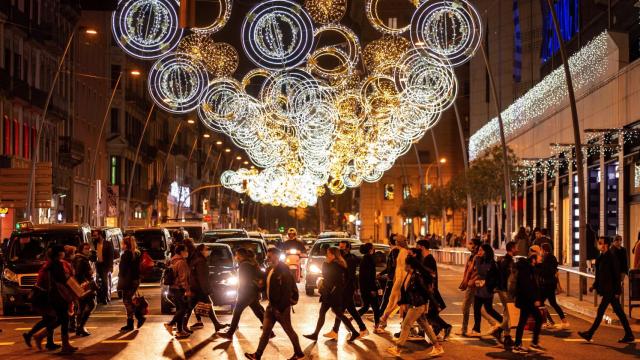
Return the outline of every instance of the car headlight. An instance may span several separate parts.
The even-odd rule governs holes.
[[[237,286],[239,282],[239,280],[238,276],[234,276],[232,275],[222,281],[223,284],[227,286]]]
[[[8,268],[3,270],[3,277],[7,280],[11,282],[19,283],[19,279],[18,275],[13,272],[9,269]]]
[[[297,249],[290,249],[288,252],[289,254],[296,255],[298,253]]]
[[[286,259],[286,255],[285,254],[281,254],[280,256],[280,260],[283,261]]]
[[[313,274],[319,274],[321,273],[321,269],[315,264],[311,264],[309,267],[309,272]]]

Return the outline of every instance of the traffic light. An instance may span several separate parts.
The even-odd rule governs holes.
[[[279,230],[280,233],[284,233],[285,229],[284,226],[280,226],[278,230]]]

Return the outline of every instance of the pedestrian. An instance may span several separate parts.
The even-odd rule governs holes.
[[[147,319],[141,314],[136,314],[133,299],[137,292],[140,284],[140,269],[141,255],[137,248],[136,239],[132,236],[126,236],[122,241],[122,248],[123,252],[119,266],[118,289],[121,293],[122,299],[126,310],[127,322],[120,330],[122,332],[134,331],[134,316],[137,316],[137,327],[140,328]]]
[[[417,322],[425,333],[433,345],[431,352],[427,354],[429,357],[438,356],[444,353],[444,349],[437,338],[433,330],[426,319],[427,309],[427,305],[429,301],[429,294],[430,290],[424,281],[424,275],[418,271],[421,267],[418,259],[414,257],[408,257],[405,266],[405,276],[400,287],[401,291],[401,295],[398,304],[402,307],[402,311],[405,315],[402,323],[400,335],[396,342],[396,346],[387,349],[388,352],[397,357],[402,355],[404,346],[408,338],[414,323]]]
[[[480,331],[482,318],[481,311],[483,307],[491,317],[497,321],[490,334],[497,335],[501,328],[498,324],[502,323],[503,319],[501,315],[493,308],[493,303],[494,291],[499,281],[499,274],[496,262],[495,263],[493,249],[490,244],[486,243],[481,245],[474,260],[474,266],[476,270],[477,276],[475,280],[474,317],[474,327],[470,336],[482,336]]]
[[[633,267],[633,269],[640,269],[640,232],[638,232],[637,239],[635,244],[632,249],[632,253],[634,254]]]
[[[320,299],[321,305],[315,330],[312,334],[302,335],[311,340],[316,341],[325,321],[326,313],[330,310],[334,311],[335,316],[343,322],[351,332],[351,336],[347,341],[353,341],[359,337],[359,333],[344,314],[344,297],[348,265],[342,256],[339,248],[335,247],[327,248],[326,259],[322,267],[323,280],[320,289]],[[337,339],[337,333],[333,330],[322,336],[332,339]]]
[[[525,227],[520,227],[515,237],[514,238],[515,243],[516,241],[517,251],[517,255],[522,256],[528,256],[529,246],[529,242]]]
[[[399,251],[397,257],[395,265],[395,271],[393,285],[389,299],[382,316],[378,327],[376,330],[377,333],[383,332],[387,325],[387,321],[391,314],[395,311],[398,306],[397,304],[400,294],[401,281],[406,275],[405,262],[408,255],[408,248],[406,238],[402,235],[397,235],[396,240],[396,245]]]
[[[618,260],[620,271],[620,280],[622,284],[625,278],[629,272],[629,264],[627,250],[623,247],[622,240],[622,236],[616,235],[612,243],[612,249],[615,253]]]
[[[619,261],[615,252],[611,247],[611,238],[602,236],[598,240],[598,248],[600,252],[600,256],[596,259],[595,268],[595,280],[589,291],[596,290],[598,294],[602,296],[602,300],[598,308],[596,317],[592,325],[589,330],[578,332],[579,336],[590,342],[595,332],[598,328],[609,305],[611,305],[624,329],[625,333],[624,337],[618,340],[619,343],[633,343],[635,339],[629,324],[628,320],[620,303],[620,297],[622,290],[622,285],[620,281],[620,270]]]
[[[99,304],[106,305],[111,301],[111,276],[113,272],[114,260],[114,249],[113,245],[110,241],[106,241],[101,231],[93,231],[94,239],[94,247],[96,251],[96,274],[99,288],[97,294],[97,300]]]
[[[196,306],[198,302],[195,298],[195,292],[191,291],[191,296],[187,300],[187,305],[188,307],[185,316],[184,328],[185,328],[187,332],[191,333],[195,330],[202,329],[204,326],[200,315],[196,313],[196,323],[189,328],[188,324],[192,313]],[[198,252],[196,248],[194,240],[191,238],[185,238],[183,243],[188,251],[187,263],[193,276],[194,261],[198,256]],[[208,270],[207,275],[208,277]],[[206,258],[205,261],[206,264]]]
[[[417,244],[417,249],[421,251],[422,259],[422,265],[425,270],[430,276],[432,280],[432,290],[434,303],[430,302],[427,314],[427,318],[432,326],[436,335],[438,335],[440,331],[444,331],[443,339],[445,340],[449,337],[453,327],[440,316],[440,312],[446,308],[446,304],[439,291],[437,262],[430,252],[430,244],[425,240],[420,240]]]
[[[372,243],[366,243],[361,245],[359,250],[363,256],[360,262],[359,269],[359,284],[363,307],[360,308],[359,313],[362,317],[371,307],[374,317],[374,328],[378,328],[381,313],[376,276],[376,264],[374,256],[374,247]]]
[[[387,305],[393,288],[393,283],[395,275],[396,263],[399,252],[399,249],[396,245],[395,234],[391,234],[389,238],[390,252],[387,257],[386,266],[384,270],[379,273],[379,276],[383,276],[387,278],[384,284],[384,292],[382,301],[380,305],[381,312],[383,312]],[[377,333],[379,329],[377,326],[373,331]]]
[[[547,243],[543,243],[541,247],[542,255],[542,263],[538,265],[540,269],[541,301],[542,305],[548,300],[549,304],[555,309],[561,320],[560,329],[566,329],[570,327],[562,308],[558,304],[556,298],[556,293],[558,281],[558,262],[555,256],[551,252],[551,246]],[[555,327],[555,323],[547,311],[547,328]]]
[[[76,329],[75,331],[77,336],[84,337],[91,335],[86,328],[86,325],[90,316],[96,305],[96,295],[94,291],[97,287],[94,280],[94,263],[92,257],[91,245],[88,243],[84,243],[80,245],[74,259],[73,265],[75,272],[75,278],[78,284],[89,284],[91,291],[88,295],[78,300]]]
[[[543,320],[542,315],[539,309],[541,305],[541,297],[537,278],[534,269],[538,262],[539,254],[532,253],[528,258],[521,258],[516,262],[515,269],[513,276],[515,279],[511,295],[515,298],[515,305],[520,311],[519,321],[516,330],[516,336],[512,352],[518,354],[526,354],[530,350],[522,346],[522,340],[524,329],[529,317],[533,317],[535,325],[534,324],[532,343],[529,348],[536,352],[543,352],[544,348],[539,343],[539,338]]]
[[[255,253],[251,250],[243,248],[239,248],[235,254],[236,260],[238,264],[238,291],[236,303],[233,311],[233,315],[229,329],[225,332],[220,332],[218,336],[228,339],[232,339],[234,334],[238,327],[241,316],[244,310],[249,307],[261,323],[263,322],[265,310],[260,303],[260,289],[264,288],[264,274],[256,260]]]
[[[517,249],[516,241],[511,241],[506,244],[506,253],[498,262],[498,268],[500,276],[498,284],[496,288],[498,295],[503,307],[503,321],[501,325],[502,331],[502,341],[506,350],[510,350],[513,345],[513,341],[510,335],[510,315],[508,309],[508,303],[512,302],[512,298],[508,291],[508,283],[515,265],[514,259]]]
[[[534,239],[532,243],[532,245],[536,245],[542,247],[543,244],[548,244],[550,248],[552,248],[552,244],[549,238],[545,236],[543,230],[537,227],[534,231]]]
[[[339,242],[339,247],[341,254],[347,265],[343,299],[343,307],[351,316],[358,325],[360,331],[358,336],[363,337],[368,335],[369,333],[355,305],[354,298],[356,288],[356,284],[358,280],[356,274],[358,267],[359,261],[357,257],[351,253],[351,243],[347,240],[343,240]],[[341,321],[339,317],[336,317],[332,331],[329,335],[330,338],[337,338]]]
[[[208,258],[210,254],[210,249],[204,244],[199,244],[194,250],[190,266],[190,289],[191,297],[189,298],[190,304],[190,308],[194,309],[198,303],[204,303],[209,305],[209,309],[208,316],[212,323],[216,333],[230,325],[226,324],[222,324],[218,319],[211,305],[212,303],[210,297],[211,291],[209,277],[209,273]],[[185,328],[188,323],[188,319],[185,319],[184,326]]]
[[[170,298],[176,308],[174,316],[170,322],[164,324],[166,330],[177,338],[187,338],[191,333],[187,328],[185,322],[188,309],[188,298],[191,294],[190,276],[191,274],[187,259],[189,254],[186,246],[183,244],[176,246],[175,250],[176,254],[171,258],[170,266],[173,280],[170,286]],[[176,328],[176,334],[173,333],[174,324]]]
[[[59,347],[53,346],[53,332],[56,327],[60,325],[62,344],[60,354],[71,354],[79,349],[70,344],[69,334],[68,330],[69,326],[69,309],[73,300],[70,296],[71,290],[67,287],[66,283],[69,277],[71,277],[70,267],[64,264],[65,250],[63,246],[59,245],[54,245],[49,249],[48,256],[48,260],[39,271],[36,286],[40,292],[38,296],[37,306],[41,313],[43,318],[27,333],[22,335],[28,347],[31,347],[31,339],[35,340],[35,344],[38,350],[42,350],[42,342],[47,336],[47,350],[54,350]]]
[[[267,256],[271,265],[266,272],[266,295],[269,303],[266,309],[262,328],[262,332],[258,347],[255,353],[245,353],[245,357],[251,360],[260,360],[265,349],[270,339],[275,322],[279,322],[290,340],[294,348],[294,355],[288,360],[298,360],[306,358],[299,343],[298,336],[293,328],[291,321],[291,310],[293,305],[297,304],[299,297],[298,290],[293,276],[287,265],[280,261],[281,250],[275,248],[271,248],[267,250]]]

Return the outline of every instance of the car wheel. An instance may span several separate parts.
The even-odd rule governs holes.
[[[316,293],[315,292],[314,288],[305,288],[305,292],[307,296],[312,296]]]

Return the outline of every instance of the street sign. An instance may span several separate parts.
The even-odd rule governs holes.
[[[3,179],[0,183],[0,207],[11,208],[25,208],[27,204],[29,189],[29,181],[32,171],[28,168],[0,168],[0,179]],[[51,207],[52,187],[53,183],[51,163],[38,163],[36,166],[34,196],[34,203],[37,208],[47,208]]]

